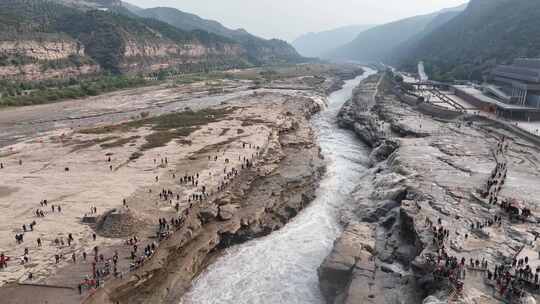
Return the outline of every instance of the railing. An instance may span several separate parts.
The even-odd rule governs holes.
[[[485,85],[484,88],[496,96],[506,101],[509,101],[511,97],[509,96],[501,90],[491,85]]]

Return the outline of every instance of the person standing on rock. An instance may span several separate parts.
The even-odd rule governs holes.
[[[10,258],[6,257],[4,253],[0,253],[0,269],[8,268],[7,267],[7,262],[9,259]]]
[[[96,264],[95,260],[93,263],[92,261],[92,270],[93,278],[96,279],[97,277]]]
[[[97,262],[98,260],[98,255],[99,251],[98,246],[95,246],[93,250],[94,252],[94,262]]]

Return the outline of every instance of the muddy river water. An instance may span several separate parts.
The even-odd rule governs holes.
[[[258,239],[230,248],[194,281],[192,289],[182,300],[182,304],[232,303],[237,304],[323,304],[324,300],[318,288],[317,268],[330,251],[333,243],[341,229],[338,220],[340,208],[346,204],[349,194],[355,186],[355,181],[366,172],[368,148],[358,140],[352,132],[338,128],[336,118],[339,109],[352,95],[352,91],[361,81],[375,72],[368,69],[364,75],[348,81],[342,89],[331,94],[328,99],[328,107],[311,120],[318,135],[320,146],[327,162],[327,172],[322,180],[315,200],[295,218],[283,228],[266,237]]]

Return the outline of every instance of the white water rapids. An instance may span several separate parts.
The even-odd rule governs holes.
[[[355,186],[355,182],[366,170],[365,166],[368,148],[359,141],[352,132],[338,128],[336,120],[337,113],[345,101],[351,97],[353,89],[365,78],[375,72],[367,68],[367,73],[352,80],[347,81],[343,88],[330,95],[328,107],[312,119],[313,126],[318,133],[319,142],[327,163],[327,172],[321,181],[316,198],[311,204],[283,228],[267,236],[230,248],[193,282],[193,287],[184,297],[182,304],[282,304],[323,304],[324,300],[319,290],[317,272],[318,267],[331,250],[334,241],[341,231],[337,218],[339,208],[345,204],[349,194]]]

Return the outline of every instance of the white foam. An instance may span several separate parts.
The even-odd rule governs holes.
[[[314,118],[313,123],[318,132],[321,148],[328,162],[328,170],[317,192],[317,198],[303,211],[282,229],[268,236],[231,248],[195,280],[191,291],[186,295],[181,303],[188,304],[220,304],[224,303],[247,304],[274,304],[278,303],[297,304],[315,304],[324,303],[318,284],[317,269],[330,250],[341,229],[336,218],[337,210],[346,203],[349,194],[353,189],[356,181],[365,171],[367,148],[357,140],[351,132],[339,129],[336,123],[336,116],[343,103],[350,98],[353,88],[363,79],[374,72],[370,72],[366,75],[347,82],[343,89],[332,94],[329,98],[328,108]]]

